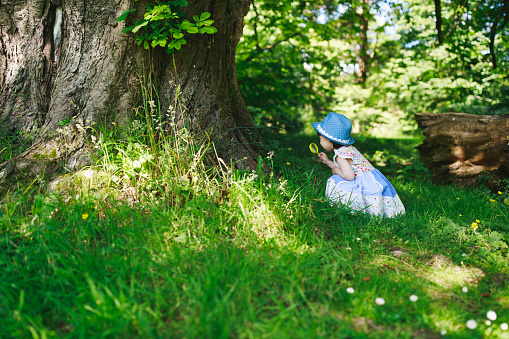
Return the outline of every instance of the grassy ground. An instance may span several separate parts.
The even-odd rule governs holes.
[[[156,146],[139,133],[122,142],[114,142],[114,135],[102,136],[96,141],[98,166],[69,177],[56,193],[34,195],[18,192],[5,199],[0,212],[0,338],[29,338],[72,337],[215,338],[480,338],[486,336],[509,338],[503,323],[509,323],[509,266],[508,262],[509,208],[502,203],[508,192],[492,193],[431,184],[424,169],[414,158],[417,139],[386,140],[357,137],[356,144],[391,180],[407,209],[406,215],[391,219],[375,218],[341,208],[331,208],[322,198],[329,171],[308,151],[308,143],[318,141],[316,136],[266,136],[267,146],[272,153],[263,159],[279,176],[264,176],[260,173],[224,173],[207,170],[200,161],[213,152],[190,143],[186,136]],[[496,312],[496,320],[486,323],[489,310]],[[466,327],[469,320],[477,322],[474,330]]]

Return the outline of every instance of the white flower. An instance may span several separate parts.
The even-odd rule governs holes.
[[[462,291],[463,293],[467,293],[468,292],[468,288],[466,287],[462,287]]]
[[[64,202],[67,203],[70,201],[70,197],[67,197]]]
[[[488,327],[489,326],[491,325],[491,321],[490,320],[486,320],[485,323]]]
[[[358,238],[355,239],[358,241],[360,241],[362,239],[358,237]]]
[[[474,329],[477,327],[477,322],[475,320],[471,319],[472,320],[468,320],[466,324],[466,327],[473,330]]]
[[[493,311],[491,310],[487,312],[487,318],[492,321],[495,321],[497,318],[497,314]]]
[[[375,301],[376,304],[379,305],[383,305],[385,304],[385,300],[382,298],[376,298]]]
[[[418,300],[418,296],[414,295],[412,295],[409,297],[410,301],[415,302]]]
[[[79,200],[80,196],[78,195],[76,195],[75,199],[78,200]]]
[[[464,253],[460,256],[465,257],[468,255]]]
[[[354,293],[354,288],[350,287],[346,289],[347,293],[352,294]]]
[[[351,250],[351,248],[350,247],[346,247],[346,250]]]
[[[440,334],[443,336],[447,334],[447,330],[443,329]]]
[[[506,323],[502,323],[500,326],[501,330],[504,331],[508,330],[509,328],[508,324]]]

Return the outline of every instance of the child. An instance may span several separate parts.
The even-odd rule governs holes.
[[[353,146],[354,140],[350,135],[352,126],[350,120],[342,114],[330,112],[321,122],[316,122],[312,125],[318,133],[320,138],[320,144],[326,152],[334,152],[333,161],[329,160],[325,153],[319,153],[318,157],[332,169],[332,175],[327,182],[325,195],[331,202],[344,204],[356,210],[362,210],[374,215],[390,217],[405,213],[405,209],[399,197],[391,184],[381,172],[373,167],[371,163]]]

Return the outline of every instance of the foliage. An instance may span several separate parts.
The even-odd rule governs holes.
[[[13,158],[22,153],[26,150],[32,145],[36,135],[29,133],[23,133],[16,130],[12,130],[8,129],[6,124],[0,121],[0,164],[4,162]]]
[[[142,20],[136,21],[134,25],[123,29],[122,34],[131,31],[136,34],[142,28],[145,34],[136,36],[137,46],[142,45],[146,49],[158,47],[166,48],[167,53],[172,53],[175,49],[180,50],[187,42],[184,38],[186,34],[195,34],[199,33],[204,34],[213,34],[217,32],[216,28],[211,26],[214,21],[210,19],[211,14],[207,12],[202,13],[200,16],[196,15],[192,16],[195,24],[186,19],[182,20],[184,14],[180,8],[188,5],[188,1],[184,0],[177,0],[173,1],[156,1],[156,5],[151,3],[147,4],[146,11]],[[134,9],[123,11],[121,15],[116,19],[120,22],[126,20],[130,13],[137,12]]]

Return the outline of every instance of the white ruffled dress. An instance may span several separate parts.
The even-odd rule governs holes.
[[[378,216],[393,217],[405,213],[405,209],[398,195],[392,185],[380,171],[374,168],[372,164],[354,147],[350,145],[344,146],[334,151],[335,152],[333,160],[335,165],[339,167],[336,161],[337,156],[344,159],[350,159],[353,161],[352,166],[355,176],[354,180],[349,181],[337,175],[333,175],[328,179],[326,187],[326,196],[332,203],[345,205],[355,210],[361,211]]]

